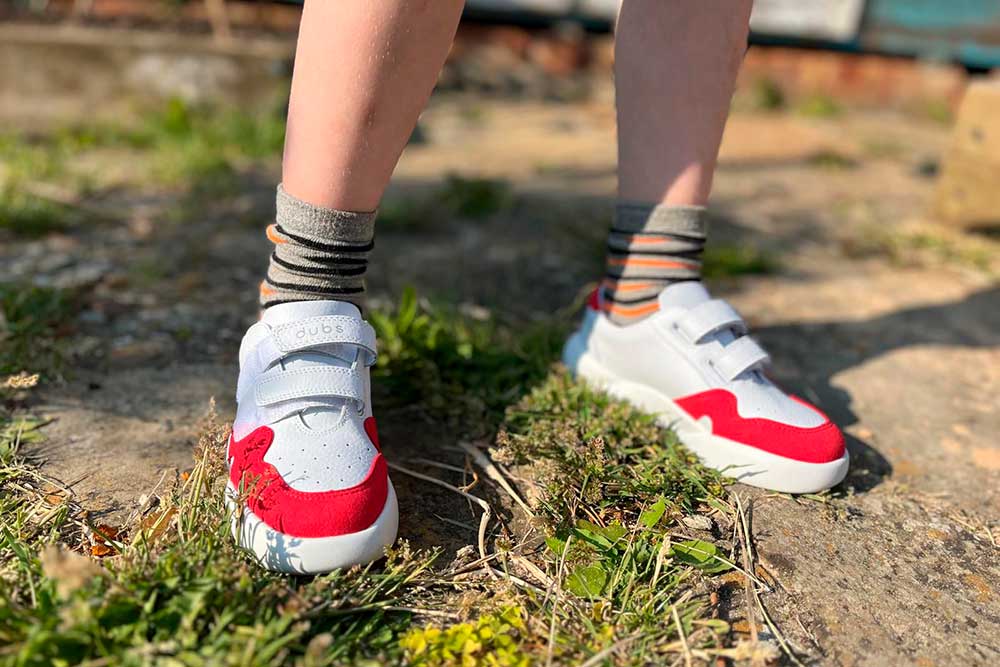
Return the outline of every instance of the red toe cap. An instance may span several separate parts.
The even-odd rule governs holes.
[[[804,428],[764,418],[742,418],[738,413],[736,396],[726,389],[714,389],[675,400],[677,404],[695,420],[708,416],[712,420],[712,434],[786,458],[809,463],[826,463],[840,459],[845,453],[844,439],[840,429],[816,408],[795,397],[791,398],[819,412],[824,418],[824,422],[816,427]]]
[[[273,466],[263,460],[273,441],[274,431],[264,425],[238,441],[231,437],[229,445],[230,481],[234,488],[243,490],[248,508],[268,526],[287,535],[306,538],[334,536],[358,532],[371,526],[383,510],[388,494],[388,476],[386,462],[381,454],[377,454],[365,479],[353,487],[321,492],[305,492],[294,489],[284,480]]]

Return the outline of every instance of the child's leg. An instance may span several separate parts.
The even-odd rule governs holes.
[[[244,487],[244,508],[236,524],[238,540],[271,569],[293,572],[320,572],[377,559],[396,536],[397,507],[371,410],[369,368],[375,361],[375,334],[359,310],[368,255],[373,246],[374,213],[399,156],[432,89],[458,22],[462,0],[307,0],[304,11],[293,78],[282,183],[278,193],[276,221],[266,232],[275,247],[260,295],[264,314],[242,340],[237,396],[238,409],[228,453],[232,488]]]
[[[464,0],[311,0],[305,4],[296,55],[289,110],[282,180],[288,194],[317,206],[350,211],[371,211],[376,208],[398,159],[433,88],[454,36]]]
[[[619,195],[622,200],[677,205],[704,205],[708,198],[718,151],[739,67],[747,45],[748,23],[752,0],[701,0],[695,1],[625,0],[619,18],[615,51],[617,103],[619,130]]]
[[[607,271],[601,292],[592,299],[580,330],[566,344],[563,360],[574,373],[658,414],[706,464],[754,485],[786,492],[809,492],[827,488],[842,480],[849,464],[841,433],[819,410],[785,394],[763,374],[769,357],[747,334],[747,325],[727,303],[711,298],[700,281],[701,255],[706,235],[704,211],[739,63],[745,50],[751,0],[624,0],[616,42],[616,80],[618,101],[620,198],[608,243]]]
[[[289,301],[331,298],[360,302],[363,292],[363,277],[373,236],[373,215],[398,159],[433,88],[455,32],[464,0],[312,0],[306,2],[301,24],[291,92],[283,168],[283,191],[279,193],[276,225],[268,229],[268,237],[277,245],[265,283],[261,287],[261,304],[265,307]]]
[[[616,83],[619,137],[619,200],[614,227],[609,239],[609,253],[603,291],[605,312],[618,324],[631,324],[657,311],[657,295],[670,283],[700,278],[700,258],[705,239],[704,212],[738,68],[746,47],[751,0],[716,0],[669,2],[658,0],[625,0],[620,13],[616,41]]]

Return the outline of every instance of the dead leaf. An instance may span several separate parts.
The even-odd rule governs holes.
[[[140,527],[142,531],[149,531],[146,538],[153,543],[165,532],[170,525],[173,518],[177,511],[176,507],[171,507],[161,512],[153,512],[144,517],[140,523]]]
[[[120,533],[119,529],[106,524],[100,524],[95,527],[94,540],[97,543],[102,544],[106,544],[108,540],[114,541],[118,541]]]
[[[94,557],[101,558],[113,555],[116,551],[111,547],[102,543],[97,543],[91,546],[91,553]]]

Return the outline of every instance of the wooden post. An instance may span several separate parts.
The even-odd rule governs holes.
[[[942,161],[934,207],[935,216],[949,222],[962,225],[994,225],[1000,222],[1000,79],[975,82],[970,84],[960,105],[957,120],[952,134],[951,145]]]

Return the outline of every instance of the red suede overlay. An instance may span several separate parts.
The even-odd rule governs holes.
[[[377,450],[381,451],[381,449],[378,437],[376,421],[374,417],[369,417],[365,419],[363,426],[366,433]]]
[[[229,446],[230,482],[245,493],[248,508],[269,527],[290,536],[307,538],[326,537],[358,532],[371,526],[383,510],[388,494],[387,464],[381,454],[377,454],[365,479],[354,487],[322,492],[304,492],[294,489],[285,482],[275,468],[262,460],[275,438],[273,430],[265,426],[256,429],[238,442],[231,437]]]
[[[596,311],[600,311],[601,309],[599,292],[601,288],[595,288],[591,293],[587,301],[587,306],[591,309]]]
[[[825,463],[837,460],[843,456],[845,449],[843,436],[838,427],[821,413],[826,422],[813,428],[803,428],[763,418],[741,418],[738,413],[736,396],[726,389],[714,389],[675,400],[694,420],[706,416],[711,417],[713,434],[787,458],[808,463]],[[816,408],[796,397],[791,397],[796,401],[819,412]]]

